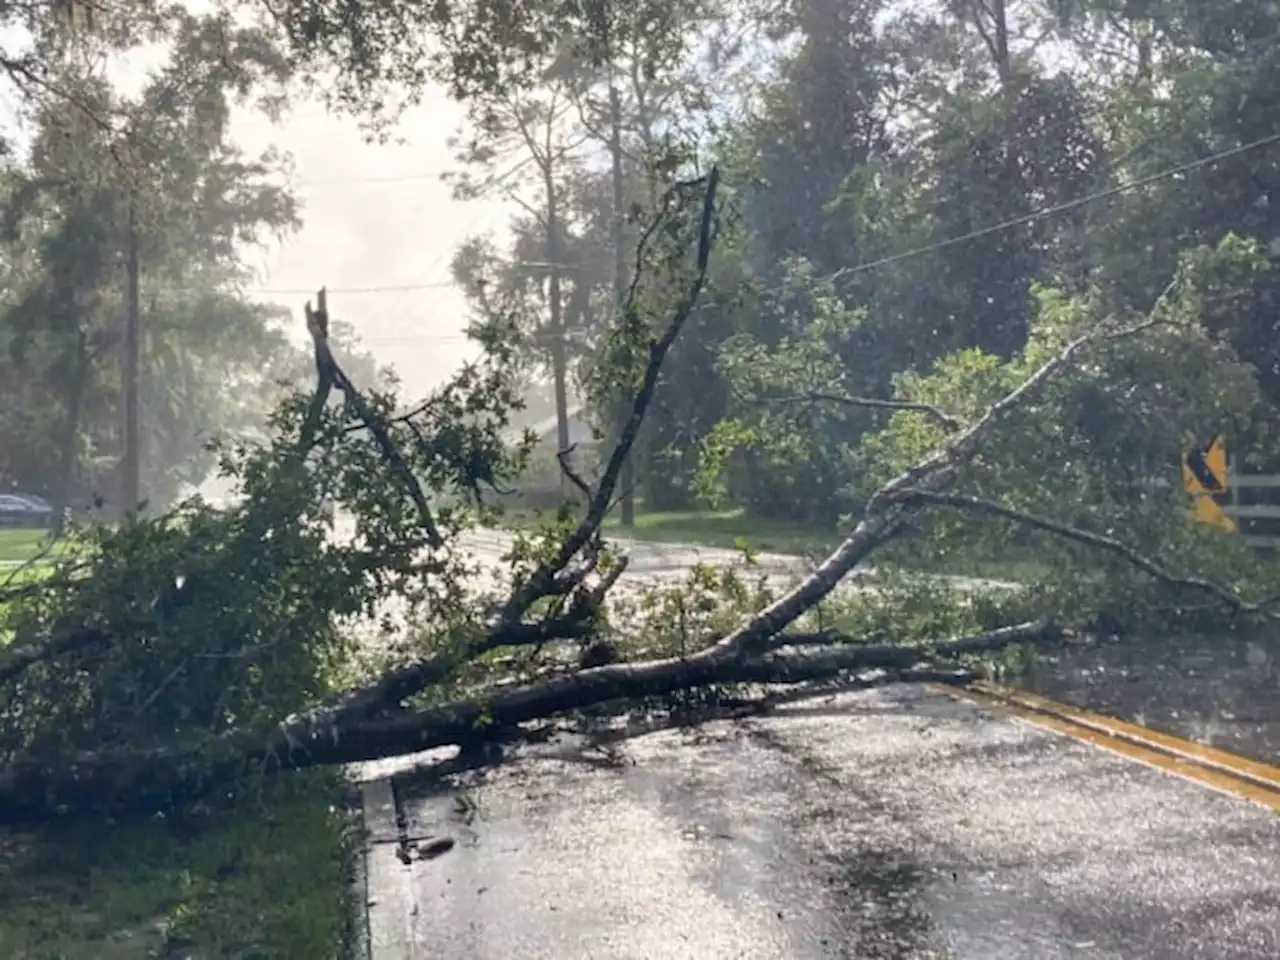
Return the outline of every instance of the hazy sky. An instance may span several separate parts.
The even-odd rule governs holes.
[[[503,231],[510,207],[498,199],[464,203],[454,202],[438,174],[452,165],[445,140],[458,129],[462,110],[440,91],[432,90],[419,108],[407,114],[394,132],[405,143],[366,144],[355,121],[328,114],[320,104],[304,102],[283,122],[275,125],[259,112],[237,112],[231,137],[254,156],[270,145],[291,155],[304,224],[299,232],[251,258],[261,277],[253,295],[289,306],[297,318],[297,330],[304,341],[302,306],[321,284],[329,288],[331,313],[353,324],[372,353],[399,372],[406,395],[421,394],[440,382],[475,350],[461,334],[465,324],[463,300],[449,284],[449,263],[453,250],[466,236],[489,229]],[[114,82],[127,91],[140,86],[164,52],[151,47],[118,59],[108,68]],[[21,142],[23,137],[14,90],[0,87],[0,129]],[[0,48],[21,49],[24,37],[19,30],[0,30]]]
[[[449,262],[456,246],[471,233],[504,228],[510,206],[497,199],[459,203],[438,175],[452,164],[445,140],[457,129],[462,110],[439,91],[430,93],[421,106],[405,117],[395,133],[406,143],[366,144],[355,121],[327,114],[320,105],[303,103],[288,120],[275,126],[260,114],[245,114],[233,123],[233,137],[245,150],[255,154],[271,145],[291,154],[304,225],[298,233],[253,259],[262,279],[254,295],[284,304],[294,311],[301,331],[302,305],[321,284],[328,288],[331,313],[355,325],[366,346],[383,362],[395,366],[407,394],[420,394],[439,382],[475,351],[462,335],[465,322],[463,299],[449,284]]]

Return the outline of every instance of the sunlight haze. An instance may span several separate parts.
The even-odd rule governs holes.
[[[454,165],[445,141],[457,130],[464,112],[440,90],[429,90],[417,108],[407,111],[385,144],[367,142],[355,118],[329,113],[321,103],[302,99],[276,124],[258,110],[236,109],[230,135],[251,158],[272,147],[292,159],[292,183],[301,208],[302,226],[297,232],[245,256],[259,276],[250,292],[257,298],[287,306],[298,319],[297,337],[303,341],[302,305],[320,286],[328,287],[330,310],[338,317],[353,324],[366,346],[380,363],[394,367],[409,398],[430,390],[478,350],[463,335],[466,324],[464,300],[450,282],[449,265],[454,250],[466,236],[492,230],[504,236],[511,203],[500,199],[457,202],[439,175]],[[160,62],[160,48],[136,50],[112,64],[108,71],[117,87],[129,93],[140,88],[148,71]],[[0,103],[0,127],[20,145],[25,139],[13,92],[7,89]],[[11,30],[0,32],[0,40],[11,43],[22,34]]]
[[[328,114],[321,105],[306,102],[277,125],[262,114],[245,112],[232,123],[233,138],[252,156],[272,147],[291,154],[303,225],[297,233],[251,257],[261,276],[253,295],[289,307],[301,321],[301,307],[320,285],[328,288],[331,312],[354,325],[364,343],[380,362],[394,367],[410,397],[436,385],[477,349],[462,334],[466,324],[464,300],[450,282],[449,265],[454,249],[466,237],[477,232],[504,231],[509,205],[501,199],[457,202],[438,175],[452,164],[445,140],[456,130],[463,111],[439,92],[431,92],[420,106],[406,114],[395,133],[402,143],[366,143],[355,119]]]

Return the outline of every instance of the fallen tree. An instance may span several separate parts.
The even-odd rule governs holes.
[[[54,578],[46,595],[10,594],[14,640],[0,655],[0,710],[15,723],[0,768],[0,820],[178,802],[247,775],[386,757],[503,734],[516,726],[600,705],[722,685],[804,685],[856,673],[864,685],[923,680],[961,684],[972,678],[964,658],[1060,639],[1066,626],[1043,615],[957,637],[886,641],[803,624],[847,576],[931,509],[983,512],[1105,551],[1172,589],[1198,591],[1236,615],[1273,618],[1271,605],[1204,578],[1179,576],[1115,539],[952,490],[1000,424],[1039,400],[1048,386],[1099,345],[1140,337],[1164,323],[1169,287],[1144,317],[1105,319],[1066,340],[1029,375],[967,425],[927,404],[902,403],[901,413],[927,416],[947,430],[945,442],[875,490],[848,536],[799,583],[743,614],[731,628],[701,633],[680,655],[592,665],[514,686],[477,680],[468,672],[500,650],[539,651],[556,641],[593,642],[611,634],[607,605],[626,563],[611,554],[601,532],[631,448],[659,386],[663,364],[695,309],[706,282],[717,226],[718,171],[673,190],[672,204],[689,211],[694,253],[675,276],[678,292],[662,326],[648,335],[634,286],[624,306],[618,336],[642,338],[644,360],[628,419],[595,487],[571,478],[588,496],[584,514],[560,535],[515,552],[506,595],[470,595],[461,585],[474,571],[456,548],[468,514],[454,506],[431,507],[431,490],[475,491],[521,463],[497,440],[509,394],[501,378],[501,355],[488,373],[472,368],[428,404],[399,414],[391,397],[364,397],[344,374],[328,347],[324,291],[306,317],[315,348],[318,387],[277,420],[283,438],[272,447],[240,454],[246,504],[224,518],[197,509],[122,532],[97,533],[100,561],[79,579]],[[345,648],[337,616],[367,615],[392,596],[429,613],[435,628],[428,641],[365,682],[333,693],[311,677],[315,662]],[[333,497],[355,516],[354,537],[334,547],[318,506]],[[296,679],[287,698],[263,687],[262,676]],[[127,676],[128,696],[109,700],[102,690]],[[238,603],[263,607],[235,617],[225,611]],[[175,686],[204,679],[187,697]],[[183,630],[205,631],[183,648]],[[691,242],[673,229],[667,243]]]

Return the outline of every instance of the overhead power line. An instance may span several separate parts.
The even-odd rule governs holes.
[[[1105,200],[1227,160],[1280,142],[1280,132],[1142,177],[1135,180],[965,233],[864,263],[841,268],[827,275],[828,280],[835,281],[993,235]],[[428,283],[342,288],[327,288],[330,293],[368,294],[446,288],[454,285],[451,280]],[[264,295],[310,295],[314,290],[290,289],[247,290],[247,292]],[[796,225],[812,218],[805,217],[769,230]],[[531,263],[527,266],[541,266]]]
[[[841,279],[1005,231],[1120,195],[1280,142],[1280,132],[1260,139],[1173,167],[1088,195],[1048,207],[967,233],[868,262],[839,269],[828,275],[829,280]]]
[[[402,292],[446,288],[454,286],[453,281],[435,281],[437,282],[391,285],[382,285],[362,287],[324,287],[328,294],[364,294],[394,292]],[[246,294],[272,296],[280,295],[297,296],[310,296],[315,294],[318,288],[272,288],[268,289],[250,289],[245,291]]]
[[[291,186],[299,188],[322,186],[339,186],[370,183],[396,183],[429,180],[439,180],[448,175],[455,175],[465,170],[467,165],[459,161],[457,167],[403,174],[315,179],[302,179],[292,182]],[[475,185],[481,193],[500,188],[535,161],[528,157],[513,164],[504,170],[491,172],[488,178]]]
[[[382,176],[332,178],[318,179],[305,179],[297,181],[292,185],[300,188],[324,186],[340,186],[370,183],[396,183],[426,180],[438,180],[448,174],[457,172],[450,170],[436,170],[396,175]]]
[[[415,291],[434,289],[441,289],[460,286],[452,280],[435,281],[404,284],[375,285],[362,287],[325,287],[327,294],[368,294]],[[315,294],[317,288],[256,288],[244,290],[245,294],[271,296],[285,295],[292,296],[307,296]],[[505,268],[550,269],[555,265],[545,261],[523,261],[503,263]],[[590,260],[559,264],[561,269],[571,269],[589,264]]]

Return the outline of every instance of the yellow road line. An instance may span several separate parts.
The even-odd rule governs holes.
[[[1280,812],[1280,769],[1113,718],[1095,714],[1030,694],[979,681],[963,689],[941,685],[935,688],[949,695],[1010,714],[1025,720],[1230,794],[1257,802]]]

